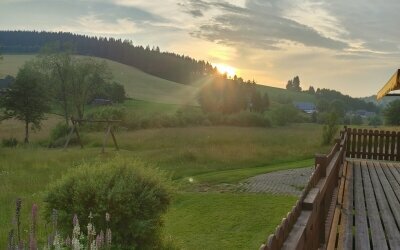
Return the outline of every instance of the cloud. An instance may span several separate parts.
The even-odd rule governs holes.
[[[275,49],[280,49],[282,44],[297,43],[308,46],[339,50],[347,48],[348,44],[342,41],[325,36],[313,28],[282,16],[281,9],[277,4],[266,4],[264,2],[253,0],[248,0],[245,8],[231,4],[227,2],[208,2],[208,6],[212,6],[218,9],[223,13],[214,17],[206,24],[201,25],[197,30],[190,32],[193,36],[211,41],[230,45],[247,46],[251,46],[268,50]]]
[[[85,16],[78,18],[75,24],[67,26],[59,27],[57,29],[70,32],[77,33],[95,34],[102,35],[119,35],[136,33],[140,31],[140,28],[133,21],[128,18],[124,18],[116,19],[115,22],[111,22],[105,21],[101,19],[96,14],[90,14],[92,15]]]

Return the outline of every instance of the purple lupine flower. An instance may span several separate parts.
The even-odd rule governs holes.
[[[31,211],[31,220],[32,220],[30,236],[29,241],[29,246],[30,250],[36,250],[37,248],[36,232],[37,226],[37,216],[38,208],[36,204],[33,204]]]
[[[15,249],[14,236],[14,229],[11,229],[8,236],[8,249]]]
[[[76,214],[74,214],[73,219],[73,224],[74,228],[78,223],[79,225],[79,221],[78,218]]]
[[[107,246],[111,246],[112,238],[112,233],[110,229],[108,228],[106,232],[106,239],[105,239]]]
[[[21,239],[20,232],[20,215],[22,202],[21,198],[17,198],[16,203],[16,218],[15,216],[16,220],[17,230],[18,246],[21,240],[20,237]]]
[[[67,247],[71,247],[72,243],[71,238],[70,240],[69,234],[65,240],[65,244]]]

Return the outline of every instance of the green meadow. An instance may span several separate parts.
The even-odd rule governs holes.
[[[304,123],[277,127],[246,127],[201,125],[175,128],[129,129],[121,127],[117,129],[116,136],[121,151],[114,151],[112,140],[108,140],[106,153],[100,154],[105,132],[81,130],[81,134],[85,149],[72,145],[67,150],[47,148],[51,131],[63,118],[54,114],[48,114],[41,130],[31,131],[31,145],[20,145],[15,148],[0,147],[0,247],[6,245],[8,232],[11,227],[17,196],[23,199],[23,233],[27,237],[29,225],[28,215],[33,202],[43,208],[43,194],[49,184],[59,178],[70,169],[78,167],[81,163],[93,161],[100,158],[105,161],[119,158],[138,160],[146,163],[149,167],[161,169],[170,177],[176,190],[173,201],[164,219],[164,234],[181,249],[257,249],[296,202],[296,197],[266,194],[252,194],[239,191],[238,184],[253,176],[274,171],[313,166],[313,154],[326,152],[329,147],[321,147],[321,125]],[[163,115],[175,115],[181,108],[193,113],[202,112],[195,99],[199,84],[188,86],[164,80],[144,73],[134,68],[108,60],[115,79],[123,84],[130,99],[117,105],[125,110],[130,117],[155,117]],[[32,59],[34,55],[4,55],[4,60],[0,62],[0,75],[8,74],[15,75],[22,64],[27,60]],[[23,139],[24,124],[15,120],[0,121],[0,140],[15,137],[20,143]],[[259,87],[270,94],[272,102],[278,101],[281,96],[289,93],[285,90],[260,85]],[[49,229],[49,223],[41,219],[39,226],[39,238],[43,244]],[[290,99],[302,101],[311,101],[313,97],[303,93],[291,93]],[[89,113],[96,108],[88,108]]]

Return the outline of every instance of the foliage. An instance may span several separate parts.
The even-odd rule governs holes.
[[[396,100],[389,103],[384,111],[385,123],[389,125],[400,125],[400,100]]]
[[[315,95],[316,91],[315,93],[315,90],[313,86],[310,86],[308,90],[308,93],[312,95]]]
[[[132,41],[110,38],[91,37],[69,33],[59,32],[14,31],[0,31],[0,42],[3,46],[3,52],[20,53],[37,53],[44,46],[52,42],[59,42],[61,45],[70,43],[74,44],[75,48],[74,52],[77,54],[94,56],[111,60],[135,67],[147,73],[172,81],[185,84],[189,84],[197,80],[201,80],[206,75],[216,74],[217,70],[209,63],[204,61],[198,61],[190,57],[166,52],[161,52],[158,47],[153,47],[133,46]]]
[[[301,92],[302,89],[300,85],[300,80],[298,76],[296,76],[292,79],[294,80],[289,80],[286,86],[286,89],[289,90],[299,92]]]
[[[35,128],[40,128],[41,121],[44,119],[44,113],[50,110],[49,101],[49,96],[46,87],[42,84],[41,77],[35,69],[35,65],[31,62],[27,62],[19,71],[15,82],[7,89],[2,102],[4,108],[4,112],[7,118],[15,118],[24,122],[25,124],[25,143],[29,143],[29,125],[31,125]]]
[[[331,112],[333,113],[330,113],[326,121],[326,123],[323,127],[322,138],[322,143],[323,145],[327,145],[330,144],[336,135],[339,129],[338,122],[338,116],[335,112]]]
[[[272,122],[277,125],[281,126],[285,125],[289,123],[295,122],[298,117],[299,112],[293,105],[287,104],[289,105],[282,105],[275,109],[272,114]]]
[[[270,127],[271,125],[269,119],[261,114],[247,111],[243,111],[239,113],[226,116],[223,122],[223,124],[227,125],[242,126],[251,126]]]
[[[72,240],[68,234],[64,240],[60,235],[58,229],[58,211],[53,209],[50,220],[52,229],[47,238],[47,243],[42,246],[45,249],[110,249],[112,242],[112,232],[108,227],[110,220],[110,216],[107,212],[104,219],[106,226],[104,229],[96,232],[95,226],[91,220],[93,214],[89,213],[89,221],[87,225],[87,234],[84,233],[85,230],[81,230],[77,215],[75,215],[71,218]],[[21,225],[22,219],[22,199],[17,198],[16,203],[15,215],[14,218],[15,222],[8,234],[8,240],[7,245],[9,250],[20,249],[26,249],[25,242],[27,242],[29,249],[34,250],[39,249],[40,245],[38,242],[38,226],[39,220],[38,205],[33,203],[30,216],[30,225],[29,230],[25,230]],[[24,231],[29,232],[29,236],[27,240],[24,239],[22,233]]]
[[[209,113],[231,114],[246,110],[262,113],[269,108],[269,98],[267,92],[262,96],[260,92],[256,88],[256,83],[249,81],[245,83],[241,78],[227,79],[223,77],[215,77],[210,80],[212,81],[200,89],[198,96],[198,100],[201,107],[204,112]]]
[[[362,125],[363,123],[363,118],[359,115],[354,115],[353,117],[352,115],[351,124],[354,125]]]
[[[106,83],[101,86],[94,92],[93,97],[97,98],[101,98],[108,99],[114,102],[115,103],[122,103],[126,99],[126,95],[124,86],[119,83],[115,82],[111,82],[113,83]]]
[[[54,141],[58,139],[63,138],[68,135],[68,134],[70,130],[69,126],[64,123],[59,123],[51,130],[50,135],[51,142],[52,141]]]
[[[378,112],[379,108],[375,104],[371,102],[367,102],[359,98],[354,98],[348,95],[345,95],[338,91],[324,88],[323,89],[317,88],[315,95],[318,101],[317,103],[318,111],[324,112],[325,111],[330,111],[329,103],[331,103],[337,100],[342,102],[344,110],[348,111],[349,110],[357,110],[361,109],[366,110],[372,112]]]
[[[62,108],[66,124],[69,122],[70,114],[73,114],[81,119],[84,117],[85,108],[88,102],[96,98],[102,97],[110,99],[115,102],[123,102],[125,98],[125,91],[123,86],[117,83],[110,83],[112,76],[106,63],[97,61],[91,58],[82,58],[72,57],[72,49],[63,47],[58,42],[44,47],[37,63],[42,66],[41,70],[46,77],[48,81],[55,82],[52,86],[53,99],[59,103]]]
[[[380,116],[375,115],[375,116],[370,117],[368,120],[368,125],[375,127],[377,127],[381,125],[382,125],[382,121],[380,117]]]
[[[68,234],[72,218],[75,213],[82,219],[83,225],[89,222],[86,217],[89,210],[93,213],[93,222],[104,229],[103,215],[108,212],[113,216],[109,226],[113,233],[113,241],[115,245],[124,248],[135,248],[139,246],[144,249],[156,247],[161,241],[162,216],[166,211],[171,201],[171,189],[166,179],[162,174],[138,161],[131,162],[115,159],[108,162],[97,162],[93,164],[87,164],[71,170],[49,188],[45,198],[46,206],[46,214],[50,215],[53,209],[57,209],[60,228],[64,234]]]
[[[2,139],[2,146],[5,147],[16,147],[18,144],[18,140],[16,138],[12,137],[8,138]]]

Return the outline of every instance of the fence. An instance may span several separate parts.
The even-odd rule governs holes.
[[[361,129],[354,129],[348,128],[347,131],[348,138],[347,145],[347,149],[346,156],[352,158],[370,159],[381,160],[400,161],[400,132],[391,131],[384,131]]]
[[[329,154],[325,155],[317,155],[315,159],[315,170],[297,203],[282,221],[282,222],[276,229],[275,233],[269,236],[265,244],[262,245],[260,249],[267,250],[287,249],[310,250],[317,249],[327,241],[332,223],[333,217],[331,212],[335,206],[337,197],[336,193],[339,177],[339,170],[344,161],[348,144],[347,140],[348,138],[347,134],[348,130],[340,132],[340,139],[337,139],[334,146]]]

